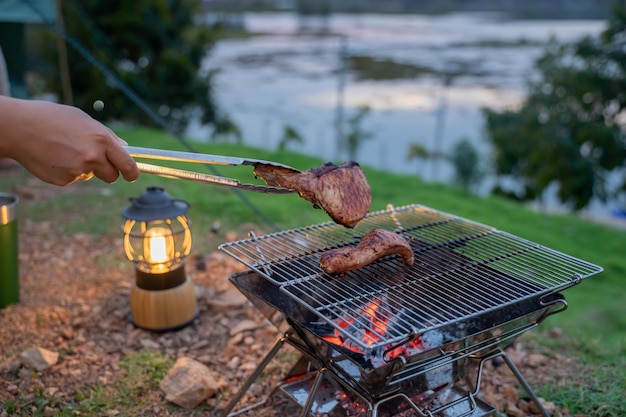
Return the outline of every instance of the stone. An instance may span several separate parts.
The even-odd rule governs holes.
[[[199,362],[187,357],[180,357],[161,382],[160,387],[166,396],[166,400],[175,404],[183,408],[190,409],[195,407],[213,395],[218,391],[218,385],[207,367]]]
[[[556,409],[555,403],[547,401],[543,398],[540,397],[538,398],[542,405],[549,415],[553,415],[552,414]],[[533,400],[532,402],[529,402],[529,410],[534,414],[541,414],[541,412],[538,407]]]
[[[509,403],[506,408],[506,413],[508,417],[525,417],[527,416],[526,412],[523,411],[513,404]]]
[[[526,362],[527,367],[536,368],[543,366],[549,361],[548,357],[540,353],[532,353],[528,355],[527,354]]]
[[[5,371],[9,373],[16,373],[18,372],[20,367],[21,367],[21,363],[18,357],[14,356],[9,358],[4,362],[0,364],[0,371],[4,372]]]
[[[156,342],[150,339],[146,338],[139,340],[140,345],[144,348],[158,350],[160,347],[160,345]]]
[[[235,289],[230,289],[220,293],[218,296],[213,296],[205,297],[206,304],[209,310],[215,312],[225,312],[244,307],[248,302],[248,300],[242,293]]]
[[[263,325],[256,322],[257,321],[249,320],[242,320],[232,327],[229,331],[229,336],[233,336],[239,333],[251,330],[254,330],[263,326]]]
[[[58,353],[42,348],[29,348],[20,353],[20,360],[23,366],[32,370],[39,371],[45,370],[53,366],[57,363],[59,355]]]

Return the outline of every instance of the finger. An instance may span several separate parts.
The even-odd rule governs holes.
[[[107,128],[109,132],[109,135],[119,142],[122,146],[128,146],[128,143],[123,139],[116,135],[115,131],[114,133],[110,128]]]
[[[107,164],[101,166],[97,168],[93,171],[94,175],[103,181],[107,183],[112,184],[118,180],[119,176],[119,172],[113,165]]]
[[[120,172],[126,181],[133,182],[139,177],[139,169],[134,159],[120,146],[115,145],[108,148],[106,155],[108,160],[116,170]]]

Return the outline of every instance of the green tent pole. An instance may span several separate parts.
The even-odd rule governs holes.
[[[17,205],[19,201],[18,197],[14,195],[5,193],[0,193],[0,308],[19,302],[18,238]]]

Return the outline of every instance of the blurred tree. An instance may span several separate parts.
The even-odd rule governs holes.
[[[363,141],[371,138],[372,134],[363,130],[362,125],[363,120],[370,112],[370,107],[366,105],[360,105],[355,113],[346,121],[347,127],[345,131],[344,146],[350,160],[355,160],[358,151]]]
[[[406,158],[408,162],[409,161],[417,160],[418,162],[422,162],[430,158],[431,154],[425,146],[421,144],[417,143],[411,143],[409,146]]]
[[[278,144],[278,150],[285,150],[290,144],[294,143],[303,144],[304,140],[300,133],[291,125],[283,125],[283,133],[281,138]]]
[[[330,0],[296,0],[296,10],[298,14],[299,24],[299,31],[303,33],[310,32],[315,32],[324,33],[328,32],[328,20],[331,13],[331,9]]]
[[[214,124],[214,129],[211,136],[211,141],[215,142],[220,140],[224,141],[228,141],[232,138],[235,143],[241,144],[243,141],[243,136],[239,126],[228,117],[222,115],[215,118]]]
[[[331,7],[330,0],[296,0],[296,10],[299,15],[312,15],[327,16],[331,14]]]
[[[458,141],[454,146],[451,153],[447,158],[453,165],[455,169],[455,182],[461,186],[464,190],[469,191],[480,183],[484,176],[484,173],[481,167],[480,155],[475,146],[467,139],[464,138]]]
[[[216,109],[212,96],[211,80],[212,72],[200,71],[201,63],[212,46],[214,33],[213,28],[202,24],[200,20],[200,0],[173,0],[165,2],[158,0],[131,1],[127,0],[115,0],[104,2],[96,0],[62,1],[65,31],[76,40],[145,102],[149,108],[169,121],[178,131],[182,131],[191,119],[199,116],[202,123],[214,123],[216,116]],[[141,109],[134,105],[90,62],[73,48],[69,48],[68,53],[74,104],[93,115],[92,103],[98,99],[105,103],[104,109],[97,113],[100,119],[129,120],[145,124],[154,124],[153,120]],[[39,42],[44,50],[55,52],[53,38],[46,41]],[[56,73],[49,77],[53,91],[61,91]],[[55,63],[57,58],[48,53],[50,62]]]
[[[529,83],[529,95],[519,109],[500,112],[485,110],[487,135],[494,147],[496,171],[501,180],[495,191],[525,201],[540,198],[549,185],[557,185],[559,201],[576,210],[586,207],[594,197],[602,201],[617,197],[626,191],[626,181],[623,176],[620,184],[611,184],[606,180],[610,173],[623,173],[626,166],[625,116],[626,94],[626,7],[621,5],[615,8],[606,28],[598,38],[588,37],[576,43],[560,45],[553,41],[535,64],[539,78]],[[517,189],[505,186],[506,179],[515,179]]]

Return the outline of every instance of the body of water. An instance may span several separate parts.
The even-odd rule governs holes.
[[[332,15],[325,23],[330,36],[307,35],[302,33],[298,15],[289,13],[252,13],[242,16],[247,30],[265,34],[251,38],[220,41],[204,62],[205,69],[219,69],[214,82],[218,107],[226,112],[241,129],[245,144],[273,149],[277,146],[286,125],[294,127],[306,140],[294,150],[337,162],[347,159],[347,155],[338,151],[336,123],[338,111],[342,111],[344,120],[355,114],[359,106],[368,105],[372,111],[363,120],[361,128],[372,136],[360,146],[356,160],[363,164],[398,173],[416,174],[428,181],[451,182],[454,172],[448,162],[406,160],[410,144],[417,143],[432,151],[449,152],[457,141],[463,138],[469,139],[489,159],[490,149],[484,138],[482,108],[501,109],[516,105],[524,98],[526,81],[533,76],[533,64],[551,37],[563,42],[573,42],[587,35],[595,36],[605,28],[605,22],[597,20],[512,20],[491,14],[454,14],[439,16],[404,15]],[[342,71],[344,60],[340,57],[352,54],[431,68],[432,74],[414,78],[379,81],[357,79],[353,73]],[[192,124],[187,134],[198,140],[207,140],[210,130]],[[453,78],[447,87],[442,73],[460,71],[464,74]],[[481,189],[491,188],[488,179]]]

